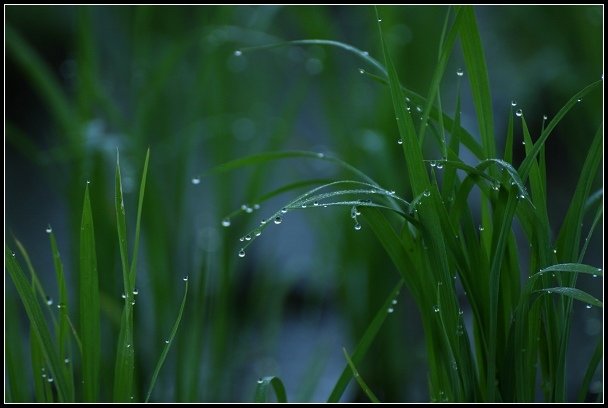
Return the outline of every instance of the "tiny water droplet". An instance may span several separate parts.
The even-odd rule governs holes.
[[[458,366],[456,361],[454,359],[451,363],[451,368],[456,371],[458,370]]]
[[[516,114],[517,117],[521,117],[523,115],[523,111],[522,109],[518,109],[515,114]]]
[[[260,205],[258,204],[254,204],[253,208],[254,210],[258,210],[260,209]]]
[[[425,190],[423,193],[423,196],[426,197],[430,197],[431,194],[429,190]]]
[[[282,208],[281,211],[281,213],[285,214],[285,212],[286,214],[288,210],[287,209],[287,208]]]
[[[394,305],[395,305],[399,302],[398,301],[397,299],[393,299],[391,303]]]
[[[262,226],[266,224],[267,222],[268,221],[264,219],[260,221],[260,225]]]
[[[165,342],[165,344],[169,344],[170,342],[171,341],[167,339],[163,342]]]
[[[457,76],[462,77],[464,74],[464,72],[462,68],[458,68],[456,71]]]
[[[423,111],[421,107],[422,106],[416,106],[416,111],[420,113]]]
[[[231,224],[231,220],[228,218],[226,218],[221,221],[221,225],[224,227],[229,227]]]
[[[88,179],[86,182],[87,185],[91,183],[90,182]]]
[[[579,103],[583,100],[579,98],[578,100],[577,98],[577,102],[579,102]]]
[[[264,382],[262,378],[259,378],[257,381],[258,384],[262,384]]]
[[[525,199],[525,195],[524,194],[520,194],[519,197],[521,199]]]
[[[262,230],[258,230],[255,232],[255,236],[257,237],[260,236],[262,232],[260,231]]]
[[[11,253],[12,257],[15,257],[17,255],[13,252]]]
[[[438,305],[434,305],[433,308],[434,312],[437,313],[441,310],[440,309]]]
[[[390,307],[387,309],[387,311],[389,314],[394,312],[394,308]]]
[[[358,222],[356,225],[355,223],[354,229],[358,231],[361,230],[361,226]]]
[[[249,235],[247,235],[243,238],[247,241],[250,241],[251,240],[251,236]]]
[[[241,206],[241,210],[245,211],[248,207],[246,204],[242,204]]]
[[[241,249],[238,254],[238,256],[242,258],[245,257],[245,253],[244,249]]]
[[[278,225],[279,224],[281,224],[282,220],[283,219],[279,216],[278,216],[274,218],[274,223]]]
[[[403,143],[403,139],[402,138],[398,138],[400,139],[397,139],[397,143],[400,145],[404,144]]]
[[[240,242],[244,242],[245,238],[246,237],[240,237],[239,240]]]
[[[200,184],[201,180],[199,179],[201,178],[195,177],[191,179],[192,184],[196,185]]]
[[[443,169],[444,165],[443,163],[439,162],[438,161],[436,168],[437,166],[438,171],[439,170]]]
[[[131,303],[131,306],[134,306],[135,304],[135,303],[133,300]]]
[[[480,232],[483,231],[484,231],[484,227],[481,225],[480,224],[478,228]]]
[[[131,344],[127,344],[126,347],[126,348],[130,348],[131,346]]]
[[[53,299],[49,296],[47,296],[46,299],[46,304],[50,306],[53,304]]]
[[[126,299],[126,296],[123,292],[121,295],[122,299]]]
[[[396,194],[396,191],[395,190],[392,190],[388,191],[388,194],[391,195],[391,196]]]
[[[459,316],[462,316],[464,313],[465,312],[461,309],[460,308],[458,312]]]
[[[51,383],[55,380],[51,377],[50,377],[46,380],[50,383]]]
[[[139,293],[137,288],[135,288],[132,293],[133,293],[133,295],[137,296]]]
[[[317,152],[317,157],[319,158],[323,158],[325,157],[324,153],[319,152],[318,154]]]
[[[522,141],[522,145],[526,145],[525,141]]]
[[[543,115],[543,121],[545,121],[549,118],[548,117],[545,113],[545,115]]]
[[[368,56],[369,54],[369,52],[368,51],[364,51],[361,53],[365,56]]]
[[[57,306],[58,310],[59,309],[65,308],[65,305],[61,303],[58,303]]]
[[[187,282],[189,280],[189,276],[187,275],[183,277],[183,281]]]
[[[301,207],[301,208],[305,209],[303,208],[307,208],[307,205],[306,204],[302,204]]]
[[[517,106],[517,102],[514,100],[511,101],[511,106],[513,107]]]
[[[318,201],[314,201],[313,205],[315,206],[319,206],[319,205]]]
[[[359,68],[359,72],[360,74],[364,74],[365,72],[366,71],[362,68]]]
[[[250,207],[247,207],[245,210],[246,213],[252,213],[253,211],[254,210]]]
[[[378,20],[377,20],[379,23],[382,22],[382,19],[378,18]]]
[[[242,55],[242,51],[240,50],[235,50],[234,52],[234,56],[238,57]]]
[[[46,233],[48,233],[48,234],[52,233],[52,229],[50,225],[46,228]]]
[[[64,360],[65,365],[66,364],[69,364],[70,363],[70,359],[66,357]]]
[[[437,164],[435,161],[431,161],[430,164],[430,166],[434,168],[435,166],[436,168]]]
[[[588,304],[584,307],[586,307],[586,309],[591,309],[592,307],[592,305]]]
[[[411,102],[410,98],[409,97],[405,97],[405,101],[408,103]]]

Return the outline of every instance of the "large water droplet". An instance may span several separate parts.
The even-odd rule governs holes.
[[[515,114],[516,114],[517,117],[521,117],[523,115],[523,111],[522,109],[518,109]]]
[[[242,258],[245,257],[245,253],[244,249],[241,249],[238,254],[238,256]]]
[[[242,51],[240,50],[235,50],[234,52],[234,56],[238,57],[242,55]]]
[[[226,218],[221,221],[221,225],[224,227],[229,227],[231,224],[231,222],[229,218]]]
[[[462,77],[464,74],[464,72],[462,68],[458,68],[456,71],[457,76]]]
[[[279,224],[281,224],[282,220],[283,219],[279,216],[278,216],[274,218],[274,223],[278,225]]]
[[[200,184],[201,180],[199,179],[201,178],[195,177],[191,179],[192,184],[196,185]]]

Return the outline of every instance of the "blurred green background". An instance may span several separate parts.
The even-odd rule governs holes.
[[[382,61],[378,30],[372,6],[258,6],[140,7],[5,6],[5,241],[17,236],[28,250],[48,292],[58,296],[45,228],[50,223],[55,230],[75,296],[78,232],[85,181],[90,179],[102,295],[103,375],[111,385],[122,287],[113,202],[113,175],[118,147],[132,233],[139,180],[147,146],[152,152],[143,216],[142,253],[137,283],[140,293],[136,311],[137,385],[141,398],[180,303],[182,275],[190,275],[192,287],[182,325],[153,395],[155,401],[251,401],[258,376],[279,375],[285,383],[290,401],[326,400],[345,363],[341,348],[351,351],[399,276],[369,230],[354,231],[348,210],[331,208],[289,212],[281,225],[270,227],[248,250],[245,259],[238,258],[239,238],[295,195],[275,197],[250,214],[234,218],[229,229],[220,225],[224,216],[262,194],[292,181],[346,176],[330,164],[302,160],[276,163],[204,178],[196,185],[191,179],[218,164],[256,152],[295,149],[332,153],[367,173],[387,188],[406,194],[403,160],[388,88],[359,73],[359,67],[375,72],[344,50],[314,46],[289,46],[234,55],[234,50],[288,40],[316,38],[344,41]],[[522,108],[534,137],[539,135],[543,115],[552,116],[575,92],[603,75],[603,8],[599,6],[488,6],[475,8],[490,75],[498,145],[502,147],[511,99]],[[381,401],[428,401],[424,346],[417,312],[407,293],[402,292],[396,310],[385,325],[359,370]],[[403,85],[425,96],[435,66],[446,7],[391,7],[379,7],[384,31]],[[556,228],[564,215],[588,147],[602,117],[601,95],[595,93],[572,110],[547,142],[549,214]],[[572,346],[583,365],[592,349],[587,340],[602,330],[601,311],[576,309]],[[451,116],[456,100],[456,71],[463,61],[457,44],[442,83],[442,106]],[[6,279],[5,309],[23,317],[10,327],[27,337],[27,324],[13,287]],[[463,126],[475,135],[477,131],[465,73],[462,81]],[[596,236],[585,263],[602,264],[602,239]],[[365,400],[352,384],[344,399]],[[582,375],[576,358],[571,359],[573,381]],[[102,398],[109,401],[111,389],[102,385]],[[427,158],[439,158],[439,153],[428,147]],[[524,149],[516,143],[516,164]],[[28,358],[27,348],[12,351]],[[600,297],[599,287],[585,289]]]

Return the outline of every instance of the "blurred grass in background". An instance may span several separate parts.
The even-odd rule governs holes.
[[[115,151],[120,150],[126,206],[135,209],[140,172],[148,146],[151,154],[143,216],[135,329],[137,388],[141,399],[181,300],[183,275],[190,275],[190,294],[179,333],[152,397],[157,401],[251,401],[258,376],[275,375],[282,377],[291,401],[325,400],[345,364],[341,346],[351,349],[398,278],[383,249],[366,229],[355,233],[349,211],[334,208],[290,213],[281,225],[267,230],[242,260],[238,257],[239,237],[286,202],[286,197],[270,200],[252,213],[231,219],[230,228],[221,227],[222,218],[257,196],[292,181],[338,176],[336,167],[307,161],[274,164],[205,178],[195,185],[192,179],[217,164],[255,152],[296,149],[333,153],[401,194],[408,187],[396,184],[405,170],[388,89],[359,73],[360,61],[342,50],[315,46],[281,48],[235,55],[237,49],[295,39],[322,38],[347,42],[382,59],[373,8],[340,6],[78,7],[9,6],[5,7],[6,55],[6,181],[5,240],[16,236],[28,250],[48,293],[58,297],[45,230],[48,223],[53,226],[65,264],[71,298],[75,296],[78,239],[83,187],[88,179],[95,225],[102,317],[102,356],[113,356],[119,327],[122,281],[113,206]],[[544,113],[551,117],[573,93],[602,76],[602,8],[598,6],[477,7],[476,12],[487,60],[495,109],[496,138],[504,138],[511,99],[524,110],[531,130],[539,131]],[[403,292],[394,314],[388,319],[359,370],[381,401],[428,401],[424,346],[420,323],[410,298]],[[425,95],[434,70],[446,7],[382,7],[383,25],[403,85]],[[601,111],[597,91],[565,118],[547,144],[549,219],[563,218]],[[586,340],[601,330],[600,312],[594,309],[575,321],[571,341],[581,361],[587,361],[593,346]],[[442,107],[451,115],[455,105],[456,69],[463,64],[458,51],[450,59],[442,89]],[[467,87],[463,87],[463,127],[476,132],[474,113]],[[22,313],[11,283],[5,297],[7,315]],[[602,242],[595,241],[585,262],[601,265]],[[105,376],[109,383],[101,385],[101,399],[110,400],[111,376]],[[113,373],[113,358],[102,359],[102,373]],[[26,339],[26,320],[14,323]],[[135,212],[131,210],[128,232],[133,235]],[[357,400],[360,391],[353,387],[346,397]],[[523,155],[523,146],[515,152],[516,164]],[[25,348],[13,351],[29,359]],[[573,359],[573,377],[581,376]],[[599,297],[600,287],[586,289]],[[25,385],[32,373],[22,372]]]

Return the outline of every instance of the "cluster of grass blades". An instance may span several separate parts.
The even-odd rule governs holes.
[[[78,307],[69,301],[66,281],[61,258],[52,227],[47,228],[56,272],[59,297],[56,307],[41,284],[27,252],[19,240],[14,240],[29,270],[30,278],[26,276],[14,252],[7,246],[5,250],[6,267],[22,302],[30,323],[30,344],[35,398],[37,402],[96,402],[100,400],[100,377],[109,375],[100,371],[101,345],[101,324],[99,279],[105,276],[98,273],[94,226],[89,191],[89,181],[85,187],[80,234],[80,255]],[[128,258],[126,217],[118,156],[115,177],[115,205],[118,236],[124,284],[122,317],[120,323],[120,334],[117,340],[114,378],[113,399],[117,402],[134,402],[141,398],[134,394],[135,339],[133,322],[138,291],[136,287],[136,271],[141,219],[149,156],[149,149],[144,164],[140,188],[133,252],[130,265]],[[188,290],[188,278],[184,277],[185,285],[184,294],[177,318],[153,373],[145,400],[149,400],[157,378],[181,321]],[[20,375],[9,376],[9,396],[12,401],[28,401],[25,391],[18,381]],[[21,363],[10,358],[7,363],[8,372],[16,373]],[[77,310],[79,319],[77,325],[71,320]]]
[[[388,87],[392,100],[408,177],[399,181],[412,192],[409,200],[379,185],[361,170],[326,154],[300,151],[261,153],[224,164],[211,170],[210,174],[282,159],[307,159],[329,161],[353,173],[353,180],[314,180],[292,183],[256,198],[256,203],[312,183],[315,187],[289,202],[242,237],[238,257],[246,257],[246,248],[272,224],[280,224],[290,211],[337,206],[350,208],[355,230],[361,229],[359,217],[365,220],[383,246],[400,275],[400,282],[376,315],[352,356],[345,352],[347,364],[328,401],[338,402],[354,372],[360,385],[372,401],[378,400],[354,368],[362,359],[391,308],[391,304],[402,283],[417,304],[424,329],[428,363],[428,383],[431,402],[531,402],[537,400],[539,382],[544,402],[566,402],[566,361],[574,301],[582,302],[587,308],[602,307],[602,301],[575,287],[579,275],[601,280],[603,269],[583,263],[587,246],[603,214],[602,191],[590,191],[602,159],[602,129],[600,125],[590,147],[566,215],[559,226],[550,225],[548,214],[545,144],[562,119],[586,95],[601,88],[601,79],[576,93],[533,139],[523,112],[512,104],[503,156],[498,156],[488,74],[473,7],[454,7],[446,18],[437,65],[426,98],[401,86],[387,43],[383,39],[382,15],[377,15],[385,66],[366,53],[343,43],[325,40],[304,40],[239,50],[235,55],[271,47],[311,44],[341,48],[353,53],[379,71],[378,75],[359,70]],[[480,138],[479,142],[460,125],[460,97],[457,98],[455,118],[450,117],[441,110],[439,86],[456,40],[460,41],[466,68],[457,72],[458,76],[468,75]],[[582,402],[601,358],[601,337],[578,390]],[[513,160],[514,118],[520,121],[526,156],[518,166]],[[264,401],[266,390],[272,385],[279,400],[286,400],[283,388],[274,376],[260,380],[255,400]],[[425,160],[421,144],[428,133],[433,135],[443,156],[440,160]],[[473,189],[480,190],[480,214],[474,214],[469,203]],[[464,146],[477,158],[477,165],[466,164],[459,155]],[[251,210],[247,206],[228,214],[221,224],[228,227],[232,216]],[[521,226],[525,248],[516,240],[515,223]],[[594,223],[584,231],[582,221],[589,214],[594,214]],[[420,114],[420,125],[417,130],[412,116]],[[463,291],[467,305],[462,304],[458,294]],[[520,261],[528,251],[527,266]]]

